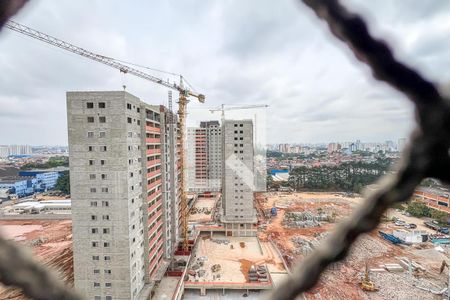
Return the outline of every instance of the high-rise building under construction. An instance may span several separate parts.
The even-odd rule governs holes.
[[[124,91],[118,92],[67,92],[67,99],[73,230],[74,274],[75,287],[89,299],[136,299],[149,293],[148,284],[164,273],[165,262],[164,258],[170,258],[177,242],[179,223],[179,178],[180,174],[178,129],[176,117],[163,106],[146,104],[136,97]]]
[[[207,191],[220,191],[222,184],[222,137],[220,123],[217,121],[201,121],[199,127],[190,127],[187,131],[187,159],[186,170],[187,190],[192,191],[200,192]]]
[[[224,224],[227,235],[240,236],[252,236],[256,235],[256,212],[253,201],[253,193],[255,189],[254,162],[254,149],[253,124],[252,120],[225,120],[222,126],[222,162],[223,166],[222,189],[222,216],[221,220]]]

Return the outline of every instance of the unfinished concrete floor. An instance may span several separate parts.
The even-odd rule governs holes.
[[[269,243],[260,243],[256,237],[226,237],[221,234],[215,234],[212,238],[208,235],[204,235],[199,238],[196,246],[194,252],[196,258],[204,258],[204,264],[200,269],[205,270],[205,275],[197,278],[199,282],[209,282],[244,283],[248,282],[248,271],[252,265],[266,264],[270,273],[273,272],[282,274],[286,272],[281,260],[277,254]],[[221,265],[221,270],[213,273],[211,267],[217,264]],[[197,259],[193,259],[189,267],[190,269]],[[190,276],[189,281],[195,281],[194,277]],[[223,243],[219,241],[229,241],[229,243]],[[220,279],[215,275],[220,274]]]

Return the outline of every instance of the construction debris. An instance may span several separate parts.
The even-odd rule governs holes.
[[[399,264],[395,263],[392,263],[388,264],[384,264],[384,267],[387,271],[392,272],[402,272],[404,271],[403,267]]]
[[[327,221],[327,222],[331,219],[329,215],[322,212],[318,214],[314,214],[308,211],[303,212],[286,212],[284,216],[283,224],[287,227],[292,228],[296,228],[315,227],[320,226],[322,221]]]
[[[422,221],[412,217],[405,218],[410,223],[418,224],[416,229],[399,230],[388,219],[375,231],[363,235],[352,245],[346,258],[342,261],[329,267],[316,286],[304,295],[309,299],[437,299],[437,295],[445,295],[448,272],[439,273],[439,267],[443,259],[448,261],[450,257],[450,246],[442,245],[438,251],[433,244],[424,239],[427,229],[420,225]],[[360,203],[363,199],[339,193],[277,193],[258,193],[256,197],[258,211],[260,212],[259,224],[264,225],[264,229],[259,231],[260,238],[269,240],[277,247],[288,267],[311,253],[333,227],[334,218],[338,221],[349,216],[353,208]],[[368,282],[372,282],[373,286],[366,284],[364,289],[362,283],[365,278],[365,273],[360,271],[366,262],[372,266],[368,270]],[[378,231],[403,239],[396,246],[390,240],[380,236]],[[269,210],[273,207],[277,207],[277,216],[271,216]],[[389,216],[402,217],[393,209],[389,211]],[[249,273],[250,277],[255,280],[255,273]],[[327,214],[332,222],[326,219]]]
[[[204,214],[208,215],[211,214],[212,210],[211,208],[204,207],[200,208],[194,207],[190,210],[190,214],[192,215],[197,214]]]
[[[215,264],[211,266],[211,270],[213,273],[221,271],[221,265],[219,264]]]
[[[231,242],[227,239],[211,239],[211,241],[215,243],[220,244],[228,245]]]

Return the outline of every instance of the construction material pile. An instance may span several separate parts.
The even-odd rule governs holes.
[[[205,256],[200,256],[194,260],[189,269],[187,272],[188,275],[192,277],[195,282],[197,282],[201,279],[205,280],[206,275],[207,277],[207,270],[204,268],[207,268],[204,263],[209,259]],[[219,264],[215,264],[211,266],[212,279],[215,280],[220,279],[221,275],[219,272],[221,271],[221,265]],[[191,277],[187,279],[191,280]]]
[[[330,216],[328,214],[321,212],[317,214],[314,214],[309,211],[302,212],[286,212],[284,216],[283,225],[288,228],[297,228],[316,227],[321,226],[321,222],[326,221],[327,223],[330,219]]]
[[[267,269],[266,265],[260,265],[258,266],[252,265],[249,270],[249,272],[248,277],[250,282],[269,282],[268,272]]]
[[[197,208],[199,207],[194,207],[190,210],[190,214],[192,215],[199,214],[203,214],[210,215],[212,211],[212,209],[211,208],[203,207]]]
[[[228,245],[230,242],[230,240],[226,239],[211,239],[211,241],[215,243],[220,244]]]

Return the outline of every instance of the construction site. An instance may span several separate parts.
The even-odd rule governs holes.
[[[165,275],[155,286],[152,299],[195,299],[200,296],[209,299],[236,299],[244,297],[256,299],[275,287],[289,274],[294,265],[309,255],[338,223],[348,217],[354,208],[364,200],[360,196],[341,193],[313,193],[271,192],[255,194],[255,203],[258,213],[258,234],[254,237],[226,236],[225,230],[216,217],[221,198],[220,193],[199,194],[194,197],[189,214],[190,235],[192,239],[190,254],[177,253]],[[335,264],[324,273],[316,286],[302,296],[306,299],[441,299],[446,296],[449,271],[446,264],[449,259],[450,248],[445,244],[437,244],[422,240],[403,242],[383,237],[380,232],[389,236],[398,236],[403,240],[417,232],[435,236],[435,231],[423,225],[423,220],[405,215],[391,208],[377,230],[363,236],[357,241],[344,261]],[[1,220],[0,225],[1,234],[26,246],[38,259],[57,273],[69,285],[73,285],[72,237],[70,220]],[[0,299],[24,299],[19,290],[1,287]],[[392,222],[392,218],[402,219],[411,224],[417,223],[416,230],[399,229],[398,222]]]
[[[29,251],[31,255],[55,272],[69,286],[73,286],[73,264],[72,241],[72,222],[68,220],[0,220],[0,234],[5,238],[16,241],[25,246]],[[12,299],[16,300],[25,299],[21,291],[17,289],[8,287],[0,286],[0,299]]]
[[[390,239],[383,238],[381,232],[390,237],[399,232],[412,234],[416,231],[399,229],[398,224],[391,221],[392,217],[401,218],[419,224],[420,233],[432,234],[436,232],[423,226],[423,220],[412,217],[406,217],[392,208],[378,229],[358,239],[345,260],[335,264],[324,273],[316,286],[304,295],[306,299],[439,299],[447,292],[448,270],[442,270],[449,258],[450,249],[443,245],[437,246],[431,242],[403,243]],[[260,231],[258,235],[261,241],[272,241],[282,254],[283,259],[289,268],[304,258],[316,248],[338,222],[349,216],[352,211],[363,199],[359,196],[342,193],[275,193],[260,193],[256,195],[256,204],[259,214]]]

